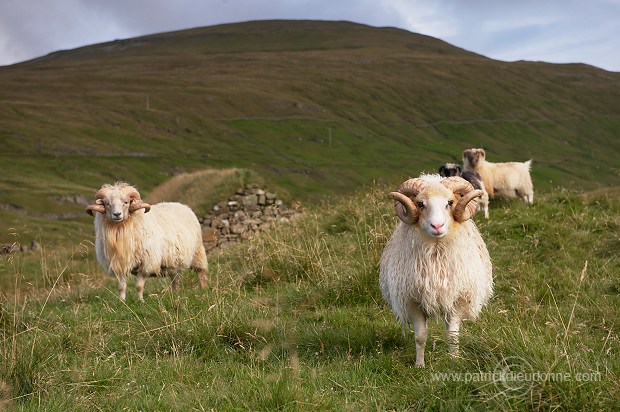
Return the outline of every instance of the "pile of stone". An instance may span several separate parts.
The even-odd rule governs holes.
[[[22,245],[16,242],[11,244],[7,243],[3,244],[0,244],[0,254],[8,254],[20,252],[36,252],[40,250],[40,245],[37,241],[33,240],[30,245]]]
[[[223,201],[213,206],[212,211],[200,220],[203,230],[203,240],[207,253],[213,252],[232,244],[246,240],[269,228],[274,224],[288,222],[302,212],[299,205],[287,206],[276,195],[257,184],[249,184],[244,188],[239,188],[234,195],[230,196],[227,201]]]

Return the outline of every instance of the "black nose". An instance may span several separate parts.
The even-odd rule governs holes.
[[[121,216],[121,212],[116,212],[112,214],[116,217],[120,217]]]

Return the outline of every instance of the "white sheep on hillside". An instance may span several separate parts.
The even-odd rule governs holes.
[[[126,296],[127,279],[133,272],[137,277],[136,283],[139,299],[143,301],[143,290],[146,277],[167,275],[171,277],[173,290],[178,289],[178,271],[192,267],[197,273],[200,288],[206,287],[207,258],[202,241],[201,228],[197,218],[189,207],[179,203],[160,203],[152,205],[142,202],[138,191],[132,186],[123,182],[117,182],[114,186],[105,183],[97,193],[95,203],[88,206],[86,210],[90,214],[95,215],[96,247],[97,259],[107,273],[117,277],[119,285],[118,293],[120,299],[125,300]]]
[[[518,197],[527,203],[532,204],[534,194],[530,171],[532,161],[531,159],[525,162],[514,162],[494,163],[486,161],[486,152],[482,149],[473,148],[464,150],[462,155],[463,163],[463,171],[475,171],[482,177],[486,190],[491,198],[496,196],[500,197],[511,198]]]
[[[471,219],[477,208],[477,198],[482,195],[482,191],[474,189],[470,183],[459,177],[442,178],[438,175],[423,175],[419,178],[410,179],[400,185],[398,192],[390,192],[389,197],[395,200],[396,213],[400,220],[391,238],[386,244],[380,262],[380,289],[385,300],[391,307],[398,321],[405,327],[413,323],[416,346],[416,367],[424,367],[424,353],[427,337],[427,317],[432,316],[442,316],[446,323],[448,344],[452,355],[458,355],[458,338],[461,321],[466,318],[474,320],[491,296],[493,286],[491,261],[485,244],[475,224]]]

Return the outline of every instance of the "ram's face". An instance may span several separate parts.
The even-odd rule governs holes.
[[[442,238],[447,234],[453,221],[454,195],[452,191],[442,186],[433,186],[422,192],[414,199],[415,205],[419,212],[419,225],[428,235],[434,238]]]
[[[468,149],[463,152],[463,159],[464,165],[468,166],[473,169],[477,167],[479,163],[485,159],[485,151],[482,149]]]
[[[440,167],[439,171],[441,176],[445,177],[460,176],[461,174],[461,168],[459,165],[452,163],[445,163]]]
[[[111,222],[119,223],[125,220],[129,217],[129,208],[131,201],[130,197],[126,194],[119,190],[113,190],[108,196],[103,199],[100,199],[105,207],[106,219]]]

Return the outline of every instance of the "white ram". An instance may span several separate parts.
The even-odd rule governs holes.
[[[527,203],[532,204],[534,195],[532,182],[530,172],[532,160],[531,159],[525,162],[514,162],[494,163],[486,161],[486,152],[482,149],[474,148],[464,150],[462,155],[464,171],[473,171],[478,173],[482,178],[486,190],[491,198],[496,196],[500,197],[511,198],[518,197]]]
[[[142,202],[138,190],[125,182],[117,182],[114,186],[105,183],[97,193],[95,203],[88,206],[86,211],[95,217],[94,221],[96,236],[95,246],[97,259],[107,273],[118,278],[118,297],[124,301],[126,297],[127,278],[133,273],[137,276],[136,283],[139,299],[143,301],[143,289],[147,276],[171,276],[173,290],[178,289],[178,271],[192,267],[197,273],[200,288],[206,287],[207,256],[202,241],[201,227],[194,213],[188,206],[178,203],[160,203],[152,205]]]
[[[411,179],[401,184],[397,192],[390,192],[389,197],[395,200],[396,213],[400,220],[391,238],[386,244],[380,262],[380,272],[379,281],[382,294],[402,326],[413,325],[416,345],[416,367],[424,367],[424,352],[427,339],[427,318],[431,316],[442,316],[446,323],[448,345],[453,356],[458,354],[458,338],[461,321],[466,318],[474,321],[492,294],[492,264],[485,244],[475,224],[471,219],[477,208],[477,198],[482,195],[482,191],[474,189],[470,183],[459,177],[442,178],[438,175],[423,175],[419,178]]]

